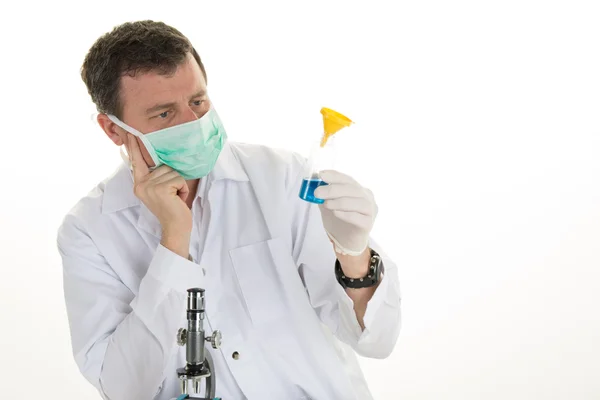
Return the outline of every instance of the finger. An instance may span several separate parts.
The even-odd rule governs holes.
[[[337,210],[333,212],[335,217],[351,225],[361,228],[366,229],[370,229],[373,222],[372,218],[363,214],[353,212],[341,211]]]
[[[353,184],[351,183],[357,184],[357,182],[351,177],[347,175],[334,170],[324,170],[319,173],[320,178],[327,183],[334,184]]]
[[[337,198],[344,197],[353,197],[366,198],[367,194],[364,189],[360,186],[356,184],[328,184],[317,188],[314,193],[316,197],[324,200]]]
[[[177,195],[184,201],[188,196],[190,191],[185,180],[182,176],[178,174],[174,177],[161,183],[160,186],[167,186],[169,189],[169,193],[171,190],[176,191]]]
[[[175,173],[175,176],[179,176],[179,174],[174,170],[170,167],[166,165],[161,165],[161,166],[157,168],[150,172],[148,178],[152,181],[157,183],[165,181],[164,177],[167,175],[171,178],[175,177],[174,176],[170,173]]]
[[[128,143],[127,150],[130,157],[133,173],[134,178],[134,182],[140,182],[143,178],[149,174],[149,169],[142,155],[137,139],[133,134],[127,133]]]
[[[156,177],[151,178],[151,179],[148,184],[150,186],[159,186],[163,184],[172,180],[180,178],[183,179],[176,171],[170,171]]]
[[[326,209],[334,211],[355,212],[366,216],[373,217],[375,211],[373,205],[369,200],[362,198],[356,198],[344,197],[331,200],[326,200],[323,205]]]

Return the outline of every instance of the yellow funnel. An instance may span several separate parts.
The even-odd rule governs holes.
[[[345,127],[349,127],[353,122],[347,117],[331,109],[323,107],[321,110],[321,114],[323,115],[324,133],[321,142],[320,146],[324,147],[328,139],[333,135],[340,130]]]

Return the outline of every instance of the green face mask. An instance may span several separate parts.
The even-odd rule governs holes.
[[[227,137],[224,127],[215,110],[211,107],[205,115],[196,120],[156,131],[147,134],[143,134],[119,120],[115,115],[108,115],[109,119],[128,132],[140,138],[157,167],[164,164],[169,166],[182,175],[184,179],[189,180],[197,179],[208,175],[213,168],[223,147]]]

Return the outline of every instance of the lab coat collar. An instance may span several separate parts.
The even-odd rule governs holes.
[[[208,181],[214,181],[226,179],[241,182],[247,182],[249,179],[241,163],[234,153],[228,140],[226,140],[223,148],[212,171],[208,176]]]
[[[133,176],[128,164],[124,162],[113,175],[106,180],[104,190],[102,208],[102,214],[111,213],[131,207],[141,205],[143,209],[147,209],[136,196],[133,192]],[[240,182],[244,182],[249,180],[247,175],[240,162],[232,150],[230,144],[227,140],[213,169],[208,176],[201,179],[201,183],[197,195],[203,195],[203,189],[208,181],[210,183],[220,180],[231,180]],[[143,211],[140,215],[140,218],[144,214],[149,220],[152,213]]]

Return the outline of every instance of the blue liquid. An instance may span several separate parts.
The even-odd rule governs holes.
[[[304,200],[310,202],[318,204],[323,204],[325,200],[314,197],[314,190],[320,186],[327,185],[327,183],[320,179],[303,179],[302,185],[300,190],[299,197]]]

